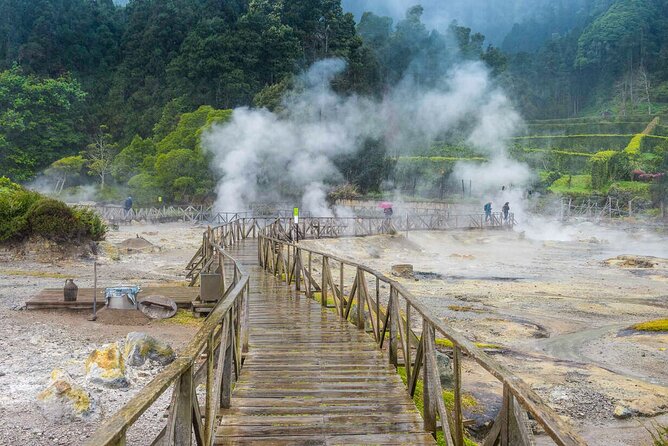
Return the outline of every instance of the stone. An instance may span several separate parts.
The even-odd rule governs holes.
[[[101,385],[111,388],[124,388],[129,386],[129,382],[126,376],[125,364],[119,348],[118,343],[104,344],[101,348],[95,350],[91,353],[86,361],[85,366],[87,379],[92,383]]]
[[[449,356],[439,351],[436,351],[436,361],[440,379],[442,387],[443,386],[451,387],[453,383],[454,379],[454,375],[451,361]]]
[[[157,362],[161,365],[166,365],[172,362],[176,356],[174,351],[170,345],[153,337],[141,332],[130,332],[126,337],[124,349],[124,356],[127,364],[131,366],[140,366],[144,364],[147,359]]]
[[[66,420],[76,421],[77,420],[82,420],[86,421],[98,418],[99,412],[93,399],[89,393],[83,388],[75,383],[74,381],[67,373],[60,369],[55,369],[51,374],[50,384],[41,392],[37,395],[38,405],[47,418],[55,421]]]
[[[412,264],[395,264],[397,265],[392,265],[391,269],[392,275],[399,277],[404,278],[410,279],[414,277],[414,270]]]
[[[617,419],[625,419],[629,418],[633,416],[633,411],[627,407],[620,405],[616,405],[614,409],[613,416]]]

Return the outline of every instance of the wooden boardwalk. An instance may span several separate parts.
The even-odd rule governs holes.
[[[371,338],[330,311],[324,311],[318,303],[290,289],[257,265],[257,240],[247,240],[228,251],[249,270],[251,276],[250,309],[250,349],[240,376],[233,391],[231,408],[222,411],[215,443],[221,445],[277,445],[402,444],[411,445],[436,444],[432,436],[425,432],[422,419],[396,371],[390,365],[386,354],[380,351]]]

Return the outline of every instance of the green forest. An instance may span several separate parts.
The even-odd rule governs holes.
[[[641,176],[668,171],[668,61],[668,3],[660,0],[582,0],[576,10],[545,3],[532,15],[514,24],[498,45],[491,45],[482,33],[457,22],[437,31],[426,26],[421,5],[410,7],[399,21],[366,11],[356,16],[344,10],[340,0],[131,0],[121,5],[108,0],[0,0],[0,174],[19,184],[39,180],[55,193],[77,192],[93,184],[96,200],[117,202],[130,193],[139,204],[172,203],[210,203],[215,195],[216,173],[211,170],[209,155],[200,148],[200,137],[212,124],[230,119],[233,107],[249,106],[280,110],[283,94],[292,88],[296,77],[318,60],[335,57],[345,60],[346,68],[332,83],[337,94],[379,97],[409,75],[422,86],[435,83],[449,65],[466,60],[484,62],[494,79],[505,90],[527,122],[525,133],[508,142],[513,157],[529,164],[539,175],[538,187],[558,193],[584,195],[621,190],[655,201],[665,196],[666,178],[657,176],[633,185]],[[408,147],[411,156],[392,156],[379,144],[336,161],[346,181],[362,193],[377,192],[388,178],[408,193],[442,196],[443,186],[417,190],[418,176],[423,183],[442,184],[453,163],[462,159],[486,161],[455,137],[424,147]],[[375,163],[357,162],[372,157]]]

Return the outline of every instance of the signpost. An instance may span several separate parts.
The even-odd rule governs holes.
[[[295,228],[296,235],[295,238],[296,242],[299,242],[299,225],[298,227],[299,221],[299,210],[298,206],[293,208],[293,213]]]

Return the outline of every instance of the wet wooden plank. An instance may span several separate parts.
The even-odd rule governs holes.
[[[368,335],[321,306],[316,302],[294,292],[255,266],[251,271],[250,320],[250,351],[246,357],[242,372],[233,392],[232,407],[222,411],[215,441],[217,445],[277,445],[390,444],[434,445],[434,439],[423,431],[423,422],[396,371]]]

